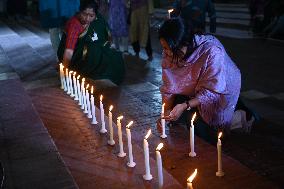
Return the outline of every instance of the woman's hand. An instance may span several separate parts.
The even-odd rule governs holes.
[[[186,109],[187,108],[187,104],[185,103],[181,103],[183,104],[177,104],[172,110],[169,115],[164,117],[165,120],[168,121],[176,121]]]

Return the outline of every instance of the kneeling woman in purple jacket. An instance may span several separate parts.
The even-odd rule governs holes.
[[[210,134],[214,133],[214,138],[217,130],[230,130],[234,114],[240,93],[241,83],[241,75],[240,71],[228,55],[220,41],[211,35],[203,35],[193,34],[180,18],[174,18],[164,22],[159,31],[159,36],[161,44],[163,48],[162,69],[162,77],[163,83],[160,89],[162,96],[162,101],[166,104],[165,111],[167,121],[176,121],[182,117],[186,117],[189,124],[193,112],[197,112],[198,119],[195,124],[197,134],[201,135],[208,139],[210,138]],[[249,126],[247,120],[239,125],[247,131]],[[187,116],[180,116],[184,113]],[[245,111],[243,116],[247,116]],[[247,110],[242,104],[244,110]]]

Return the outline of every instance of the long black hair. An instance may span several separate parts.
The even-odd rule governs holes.
[[[192,31],[184,22],[182,18],[178,17],[170,19],[169,19],[165,21],[162,25],[159,30],[159,39],[163,39],[166,41],[170,48],[173,53],[173,62],[178,63],[181,52],[181,48],[185,46],[187,47],[187,51],[183,57],[183,59],[186,59],[193,51],[193,36],[194,36]]]
[[[86,1],[81,1],[79,11],[80,9],[80,13],[81,12],[87,9],[88,8],[89,8],[93,9],[96,14],[97,14],[98,10],[98,3],[96,1],[92,0],[84,0]]]

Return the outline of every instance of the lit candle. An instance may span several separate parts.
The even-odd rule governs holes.
[[[76,84],[77,88],[77,95],[78,99],[76,100],[79,100],[79,105],[81,105],[81,95],[80,86],[81,86],[79,81],[80,75],[78,75],[76,79],[77,85]]]
[[[73,73],[73,77],[74,91],[74,96],[75,96],[74,100],[78,100],[77,86],[76,76],[76,72]]]
[[[64,89],[63,87],[64,91],[66,91],[68,90],[67,83],[67,77],[64,71],[64,65],[63,67],[63,71],[62,69],[63,73],[63,79]]]
[[[68,69],[69,68],[66,68],[65,73],[66,86],[66,90],[65,88],[64,90],[67,94],[69,90],[70,92],[70,90],[69,87],[70,89],[68,76],[69,75],[68,72],[69,74]]]
[[[171,14],[170,16],[171,12],[173,12],[174,9],[169,9],[168,12],[168,17],[170,20],[171,16]]]
[[[85,87],[84,89],[85,82],[85,78],[82,79],[81,88],[81,94],[82,92],[81,101],[81,109],[84,109],[85,93]]]
[[[84,105],[84,113],[86,113],[87,115],[88,111],[88,105],[87,107],[88,97],[89,95],[88,90],[89,84],[87,84],[85,91]]]
[[[121,124],[120,120],[123,119],[123,116],[121,116],[117,118],[118,135],[119,141],[119,145],[120,153],[119,151],[118,157],[125,157],[126,155],[126,154],[123,149],[123,144],[122,135]]]
[[[73,90],[72,79],[72,75],[73,71],[70,71],[69,74],[69,78],[68,76],[69,82],[69,87],[70,85],[69,89],[70,89],[69,93],[66,94],[68,94],[72,97],[74,97]]]
[[[88,87],[86,90],[87,95],[86,93],[87,103],[87,108],[88,116],[86,117],[91,118],[92,118],[92,114],[90,104],[90,98],[88,90]]]
[[[109,137],[110,137],[108,141],[108,144],[112,146],[116,143],[115,142],[113,138],[113,133],[112,118],[112,112],[111,112],[113,108],[113,106],[112,104],[109,108],[109,112],[108,117],[109,118],[108,121],[109,130],[110,134]]]
[[[63,71],[64,67],[62,63],[59,64],[60,68],[60,73],[61,85],[61,89],[65,89],[65,84],[64,73],[64,69]]]
[[[190,134],[190,149],[191,147],[190,151],[191,150],[189,154],[190,157],[195,157],[196,155],[195,151],[194,150],[194,124],[193,124],[196,117],[196,112],[195,112],[192,117],[191,121]]]
[[[132,145],[131,140],[131,136],[130,127],[133,123],[133,121],[132,121],[126,126],[126,130],[128,143],[129,159],[129,162],[127,164],[128,167],[135,167],[136,164],[133,160]]]
[[[97,124],[98,123],[96,119],[95,108],[96,110],[94,102],[93,89],[93,85],[91,88],[91,104],[92,118],[92,124]]]
[[[162,135],[160,137],[162,138],[166,138],[167,136],[165,133],[165,119],[163,119],[164,115],[165,105],[165,103],[163,103],[162,108],[161,115],[161,119],[162,131]]]
[[[163,171],[162,160],[161,156],[160,151],[163,147],[163,143],[161,143],[157,146],[156,151],[156,160],[157,164],[158,178],[158,182],[159,188],[162,188],[163,186]]]
[[[187,183],[187,189],[193,189],[193,187],[192,182],[195,177],[197,174],[197,169],[195,169],[195,170],[189,178],[188,176]]]
[[[104,111],[103,102],[102,104],[103,96],[102,94],[100,97],[100,110],[101,116],[100,114],[101,118],[101,128],[100,133],[106,133],[107,131],[105,127]]]
[[[145,175],[143,175],[144,180],[151,180],[153,178],[150,172],[150,168],[149,155],[149,145],[147,140],[151,133],[151,129],[149,129],[144,139],[143,144],[144,153],[145,165],[145,173],[146,171]]]
[[[218,157],[218,171],[216,172],[216,176],[220,177],[224,176],[224,173],[222,169],[222,152],[221,145],[222,147],[221,139],[220,139],[222,135],[222,133],[221,131],[218,135],[217,149]]]

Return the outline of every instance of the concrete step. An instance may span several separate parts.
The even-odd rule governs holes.
[[[230,26],[229,26],[227,25],[222,25],[218,24],[217,26],[216,33],[213,35],[219,36],[232,38],[241,39],[247,39],[254,38],[253,34],[250,31],[249,33],[248,27],[244,26],[236,25],[230,24]],[[156,19],[154,18],[151,22],[150,27],[157,31],[164,21],[164,19]],[[207,24],[206,29],[207,33],[209,31],[209,27]],[[237,27],[239,27],[238,29],[236,28],[232,28],[231,26]],[[224,27],[225,26],[227,27]]]
[[[3,29],[2,33],[0,33],[0,37],[1,47],[5,53],[9,60],[10,66],[15,70],[22,80],[29,81],[37,79],[44,79],[50,77],[54,77],[53,73],[54,67],[56,63],[55,55],[51,47],[49,39],[45,39],[40,37],[21,25],[15,23],[11,23],[6,20],[3,23],[3,19],[0,24]]]
[[[0,150],[1,148],[0,159],[4,169],[5,178],[3,187],[8,189],[17,188],[78,188],[69,171],[62,159],[55,145],[48,132],[44,126],[37,112],[34,107],[30,98],[22,86],[22,84],[19,79],[9,79],[0,81]]]

